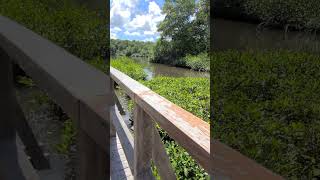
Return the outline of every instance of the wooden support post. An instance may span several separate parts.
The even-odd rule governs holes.
[[[79,154],[80,158],[79,167],[78,180],[106,180],[110,178],[110,171],[108,154],[98,145],[94,142],[94,140],[87,135],[83,130],[79,129],[78,132]]]
[[[111,114],[110,112],[110,137],[116,137],[116,130],[113,124]],[[111,93],[113,96],[112,100],[113,98],[113,102],[114,101],[116,97],[114,96],[116,96],[114,90],[114,82],[110,77],[110,89]],[[114,102],[111,103],[114,104]]]
[[[9,180],[13,179],[18,180],[23,180],[25,179],[20,167],[19,167],[17,150],[15,125],[16,117],[14,113],[16,108],[15,105],[15,92],[13,86],[12,67],[9,56],[0,48],[0,81],[1,85],[0,92],[0,116],[1,114],[0,121],[0,180]]]
[[[87,126],[81,123],[89,122],[91,118],[95,117],[91,117],[79,101],[78,113],[77,122],[76,120],[77,128],[78,154],[79,158],[79,165],[78,169],[77,180],[105,180],[110,178],[110,152],[106,151],[101,145],[97,144],[95,140],[91,137],[87,133],[83,126]],[[104,138],[106,139],[105,146],[110,146],[109,138]],[[101,131],[101,129],[97,129],[96,131]],[[106,133],[100,133],[104,134],[108,133],[106,129]],[[100,134],[99,132],[96,133]]]
[[[135,103],[134,118],[134,179],[137,180],[150,180],[154,179],[151,169],[152,147],[153,126],[152,122],[149,117],[144,111],[143,109],[136,104]]]

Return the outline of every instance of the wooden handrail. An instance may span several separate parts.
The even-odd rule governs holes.
[[[5,17],[0,16],[0,48],[8,57],[10,61],[19,65],[33,80],[38,87],[46,92],[68,115],[75,123],[77,129],[79,148],[79,173],[77,174],[81,180],[98,179],[108,179],[110,172],[109,162],[110,144],[110,117],[109,108],[113,100],[110,91],[110,77],[71,54],[62,48],[45,39],[32,31]]]
[[[125,92],[133,100],[136,105],[136,111],[140,112],[137,118],[135,115],[134,124],[138,124],[137,128],[141,127],[140,126],[139,122],[144,122],[145,124],[152,120],[159,124],[161,128],[167,132],[171,138],[173,138],[180,145],[210,174],[210,129],[209,124],[159,95],[116,69],[111,67],[110,70],[110,76]],[[147,137],[152,132],[145,132],[147,133],[140,136],[141,137]],[[137,131],[135,125],[135,135],[141,133],[142,130]],[[150,117],[150,119],[146,119],[146,115]],[[139,139],[135,139],[135,141],[142,141]],[[141,115],[141,113],[145,113],[145,115]],[[142,124],[141,126],[147,126]],[[152,127],[150,124],[148,127]]]
[[[214,179],[224,180],[233,179],[242,179],[240,180],[255,179],[267,180],[274,179],[279,180],[283,178],[262,166],[233,149],[216,140],[211,140],[211,157],[210,154],[210,137],[209,124],[167,100],[128,76],[116,69],[111,67],[110,71],[110,75],[113,81],[115,81],[135,103],[135,108],[139,110],[141,115],[134,117],[134,133],[141,137],[135,138],[135,144],[139,144],[139,142],[144,141],[144,137],[158,137],[151,134],[156,132],[152,131],[152,120],[158,123],[163,130],[164,130],[194,158]],[[151,145],[153,153],[158,155],[163,154],[159,157],[152,157],[159,171],[160,168],[160,176],[165,179],[174,179],[167,164],[169,163],[163,152],[159,139],[154,139],[146,145]],[[149,130],[141,133],[141,129],[136,130],[136,126],[139,128],[148,128]],[[149,157],[142,159],[137,159],[140,161],[149,161]],[[141,170],[133,168],[134,171]],[[157,162],[162,162],[162,164],[157,164]],[[141,113],[146,113],[142,116]],[[148,154],[150,149],[147,149]]]

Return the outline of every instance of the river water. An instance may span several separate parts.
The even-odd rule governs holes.
[[[214,46],[215,50],[220,50],[235,49],[239,50],[252,49],[260,50],[271,49],[278,49],[301,50],[316,53],[320,53],[320,36],[314,32],[298,31],[285,31],[285,29],[274,29],[262,28],[258,24],[254,24],[243,22],[220,19],[216,18],[218,19],[214,19]]]
[[[141,64],[144,68],[144,70],[148,76],[147,75],[147,80],[149,80],[153,78],[154,77],[160,76],[177,77],[209,77],[209,73],[208,72],[204,72],[196,71],[190,69],[178,67],[171,66],[163,64],[153,63],[149,62],[149,60],[145,58],[134,58],[137,63]]]

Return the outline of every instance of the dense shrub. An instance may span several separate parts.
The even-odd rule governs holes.
[[[127,57],[119,57],[115,59],[111,59],[111,66],[121,71],[126,74],[130,77],[136,80],[144,80],[147,78],[147,74],[144,72],[143,67],[142,65],[136,63],[131,59]]]
[[[6,16],[14,20],[53,42],[69,51],[73,54],[85,60],[90,60],[90,59],[98,56],[102,56],[107,52],[109,37],[107,37],[108,28],[107,27],[107,18],[102,18],[95,12],[87,10],[85,7],[80,7],[72,3],[72,0],[65,0],[57,2],[53,0],[44,1],[36,0],[2,0],[0,3],[0,15]]]
[[[125,40],[111,39],[110,44],[110,55],[113,57],[121,56],[136,57],[141,57],[152,58],[153,56],[153,51],[154,43],[152,42],[148,42],[138,41],[132,40],[134,41]]]
[[[163,77],[156,77],[151,80],[143,83],[148,87],[157,93],[186,110],[203,119],[209,122],[209,100],[210,96],[209,95],[210,87],[208,78],[185,78]]]
[[[211,81],[213,84],[211,94],[214,100],[213,113],[213,128],[214,136],[239,151],[277,173],[278,173],[289,179],[306,179],[319,178],[320,164],[320,98],[319,94],[320,84],[320,57],[303,53],[299,53],[286,51],[268,52],[244,52],[229,51],[214,53],[211,69]]]
[[[184,59],[186,66],[194,70],[201,71],[209,71],[210,69],[210,59],[207,53],[201,53],[195,56],[189,55],[187,55]]]
[[[249,12],[257,16],[268,23],[284,25],[288,24],[300,29],[301,28],[320,28],[320,5],[319,1],[315,0],[256,0],[246,0],[245,6]]]

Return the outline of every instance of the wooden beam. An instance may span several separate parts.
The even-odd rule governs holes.
[[[134,179],[139,180],[150,180],[154,179],[151,169],[152,147],[152,138],[153,128],[152,123],[150,120],[149,116],[136,104],[135,103],[134,116],[134,173]]]

